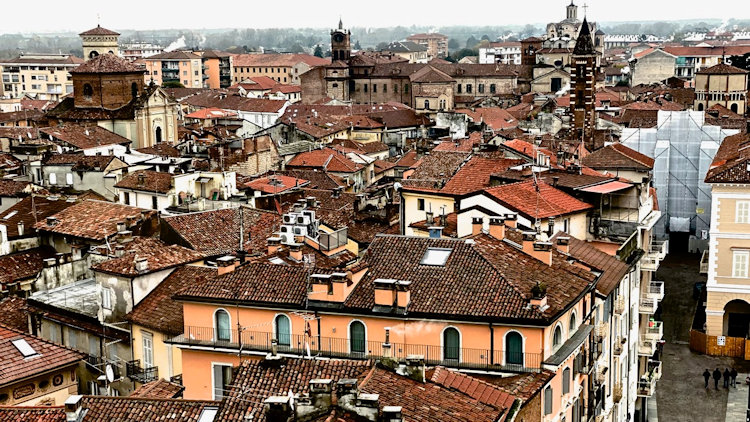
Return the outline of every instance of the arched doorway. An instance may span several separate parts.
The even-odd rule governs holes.
[[[505,358],[506,364],[510,364],[523,365],[524,361],[523,356],[523,342],[521,334],[517,332],[513,331],[506,334],[505,345],[506,349],[505,354],[506,354]]]
[[[704,109],[704,105],[701,103],[699,103],[698,106],[698,111],[703,111]]]
[[[155,131],[155,141],[157,144],[162,142],[162,131],[161,127],[157,127]]]
[[[349,328],[350,350],[351,353],[357,355],[363,355],[366,351],[366,332],[364,324],[360,321],[351,321],[351,323]]]
[[[724,308],[724,332],[726,336],[744,338],[748,337],[748,333],[750,332],[750,304],[743,300],[736,299],[727,303]]]

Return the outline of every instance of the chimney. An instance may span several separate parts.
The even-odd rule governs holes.
[[[425,213],[426,217],[426,222],[428,225],[432,225],[434,222],[434,216],[432,212],[430,211],[428,211]]]
[[[559,176],[553,176],[552,179],[552,186],[557,188],[559,180]]]
[[[46,225],[49,227],[53,227],[57,225],[58,221],[56,217],[52,216],[46,218]]]
[[[236,266],[235,257],[231,255],[227,255],[222,257],[221,257],[216,260],[217,266],[217,270],[218,275],[221,275],[233,272]]]
[[[244,264],[246,261],[246,251],[242,250],[238,250],[236,251],[237,261],[237,266]]]
[[[119,222],[118,221],[116,228],[117,228],[117,232],[121,232],[126,230],[126,226],[125,222],[121,222],[123,221]]]
[[[435,238],[437,239],[442,238],[442,234],[444,227],[438,226],[432,226],[428,227],[428,233],[430,238]]]
[[[382,410],[382,422],[403,422],[402,406],[384,406]]]
[[[23,236],[24,234],[24,232],[25,226],[23,221],[19,221],[17,225],[18,236]]]
[[[333,387],[332,379],[311,379],[309,385],[310,396],[313,400],[313,404],[318,408],[323,407],[329,408],[332,404],[332,385]]]
[[[264,413],[268,422],[284,422],[291,421],[293,418],[292,408],[290,402],[290,397],[286,396],[271,396],[264,401]]]
[[[410,286],[412,282],[404,280],[399,280],[396,284],[396,306],[400,308],[407,308],[410,303]]]
[[[314,196],[310,196],[306,198],[306,204],[307,208],[311,208],[315,207],[316,202],[316,198]]]
[[[536,232],[532,231],[527,231],[523,233],[522,249],[525,253],[541,261],[550,266],[552,265],[552,242],[545,242],[536,240]]]
[[[81,395],[71,395],[65,400],[64,404],[64,408],[66,416],[66,422],[79,422],[82,418],[81,410],[82,405],[81,401],[82,397]]]
[[[407,377],[422,383],[426,382],[425,381],[425,360],[423,355],[415,355],[407,355],[405,364],[404,368]]]
[[[331,197],[335,199],[340,198],[341,194],[341,192],[343,189],[343,187],[339,186],[332,190],[332,192]]]
[[[566,253],[564,254],[569,254],[570,247],[569,243],[570,241],[570,237],[564,236],[559,236],[556,240],[557,249],[561,252]]]
[[[532,296],[529,302],[530,306],[538,308],[541,312],[548,308],[546,295],[547,287],[544,283],[537,283],[531,290]]]
[[[510,228],[517,228],[517,214],[513,213],[510,213],[505,215],[505,225]]]
[[[554,228],[555,230],[555,221],[554,217],[550,216],[548,219],[548,231],[547,233],[549,237],[553,236],[555,233]]]
[[[482,232],[483,224],[483,218],[481,217],[472,217],[472,235],[476,235]]]
[[[501,240],[505,238],[505,222],[503,217],[491,217],[489,223],[489,235],[496,239]]]
[[[147,258],[137,258],[135,261],[135,270],[138,272],[144,272],[148,270],[148,262]]]
[[[125,243],[133,241],[132,240],[132,231],[128,230],[123,230],[118,232],[117,236],[116,241],[121,244]]]
[[[373,281],[375,297],[374,300],[376,306],[381,306],[392,307],[396,302],[396,285],[398,281],[394,279],[377,279]]]
[[[357,395],[353,412],[366,421],[375,422],[378,420],[379,412],[379,394],[369,394],[361,393]]]
[[[138,174],[138,186],[141,187],[145,185],[145,173],[142,173],[142,172]]]
[[[302,262],[303,258],[302,248],[302,244],[298,243],[293,244],[289,245],[289,257],[298,262]]]
[[[279,251],[280,247],[281,239],[277,237],[269,237],[267,240],[267,253],[270,255],[276,254]]]
[[[115,257],[119,258],[123,256],[125,251],[125,247],[122,245],[117,245],[115,248]]]

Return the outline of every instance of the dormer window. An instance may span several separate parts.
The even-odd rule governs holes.
[[[452,251],[452,249],[442,248],[428,248],[423,257],[420,263],[422,265],[441,266],[445,266],[446,262]]]

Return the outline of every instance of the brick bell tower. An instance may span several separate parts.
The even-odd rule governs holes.
[[[595,103],[596,68],[597,55],[587,19],[584,17],[572,56],[570,107],[570,112],[573,117],[573,133],[577,139],[582,139],[586,148],[590,151],[595,150],[594,139],[594,131],[596,126]]]
[[[343,23],[340,18],[338,28],[331,31],[331,45],[332,61],[336,61],[339,60],[348,62],[351,56],[351,43],[350,41],[351,35],[350,31],[343,29]]]

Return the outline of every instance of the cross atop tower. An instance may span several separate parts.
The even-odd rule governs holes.
[[[589,6],[584,2],[583,8],[584,10],[584,17],[588,16],[587,15],[587,10]]]

